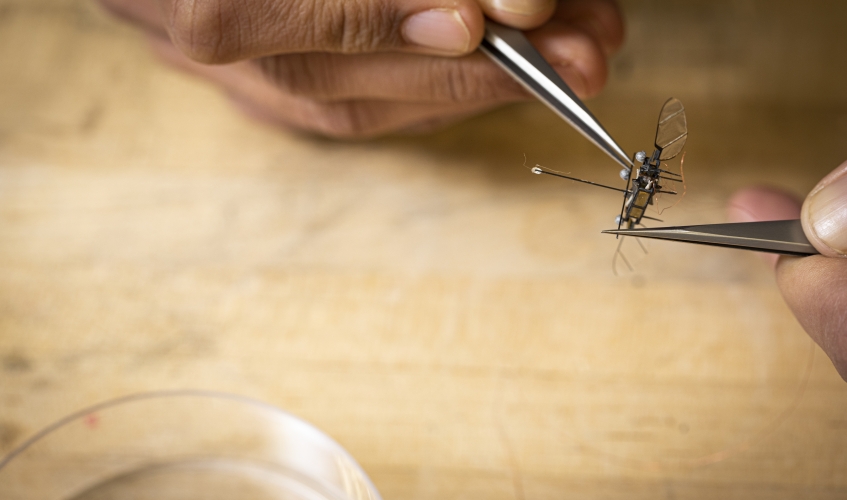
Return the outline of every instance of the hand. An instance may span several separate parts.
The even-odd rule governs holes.
[[[741,191],[734,196],[730,204],[730,217],[736,221],[771,220],[801,218],[806,236],[822,255],[802,258],[769,256],[775,268],[778,285],[787,303],[803,327],[829,356],[842,378],[847,379],[847,165],[847,161],[820,182],[802,204],[786,193],[768,188],[754,188]]]
[[[453,0],[99,0],[110,11],[141,26],[149,35],[154,49],[164,60],[220,85],[240,108],[253,116],[282,126],[342,138],[363,138],[400,130],[424,130],[510,102],[529,98],[525,91],[485,57],[475,51],[484,33],[484,16],[521,29],[537,28],[527,35],[580,97],[596,95],[605,83],[607,59],[623,42],[623,25],[615,0]]]

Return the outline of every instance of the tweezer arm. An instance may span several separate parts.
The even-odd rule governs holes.
[[[819,253],[806,238],[799,220],[785,220],[783,221],[772,221],[667,227],[661,228],[645,228],[602,231],[603,233],[619,235],[678,241],[788,255],[799,256],[815,255]]]
[[[486,31],[480,49],[515,79],[587,138],[621,165],[629,169],[632,165],[632,161],[555,71],[530,43],[521,31],[506,27],[491,21],[486,21]]]

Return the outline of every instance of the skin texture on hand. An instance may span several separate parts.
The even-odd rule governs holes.
[[[605,83],[608,57],[623,44],[623,22],[614,0],[377,0],[315,2],[309,0],[99,0],[107,9],[142,28],[149,36],[154,52],[167,62],[219,85],[240,109],[257,118],[284,127],[340,138],[365,138],[398,131],[424,131],[514,101],[529,99],[528,93],[476,50],[483,35],[485,16],[520,29],[530,29],[529,38],[579,96],[589,97],[598,93]]]
[[[847,245],[847,162],[823,179],[802,204],[789,194],[770,188],[749,188],[736,193],[730,202],[729,215],[733,221],[772,220],[801,218],[807,238],[823,254],[804,258],[767,256],[768,261],[774,266],[778,285],[786,302],[805,330],[827,354],[842,377],[847,381],[847,257],[847,248],[839,245]]]

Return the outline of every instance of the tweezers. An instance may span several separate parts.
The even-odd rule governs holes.
[[[628,156],[550,65],[532,45],[521,31],[487,20],[484,38],[480,45],[480,50],[487,55],[517,81],[588,139],[625,168],[632,168],[632,162]]]
[[[798,256],[806,256],[820,253],[809,242],[803,231],[800,220],[774,221],[699,225],[653,228],[642,228],[601,231],[608,234],[678,241],[762,252]]]
[[[479,48],[524,87],[623,167],[629,168],[633,165],[629,157],[549,64],[531,44],[522,32],[487,20],[484,38]],[[804,256],[818,253],[805,237],[799,220],[757,222],[612,230],[602,231],[607,234],[669,240],[789,255]]]

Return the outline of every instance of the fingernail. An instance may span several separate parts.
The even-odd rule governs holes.
[[[565,81],[574,93],[581,97],[587,97],[587,84],[584,75],[571,64],[554,64],[554,68]]]
[[[836,179],[810,195],[807,205],[809,219],[812,229],[820,241],[836,252],[847,255],[847,173]]]
[[[493,0],[491,3],[493,9],[507,13],[525,16],[534,16],[550,9],[551,0]]]
[[[415,14],[408,18],[403,25],[402,32],[405,39],[408,43],[441,51],[458,54],[467,52],[470,47],[470,32],[458,11],[451,9],[434,9]]]

